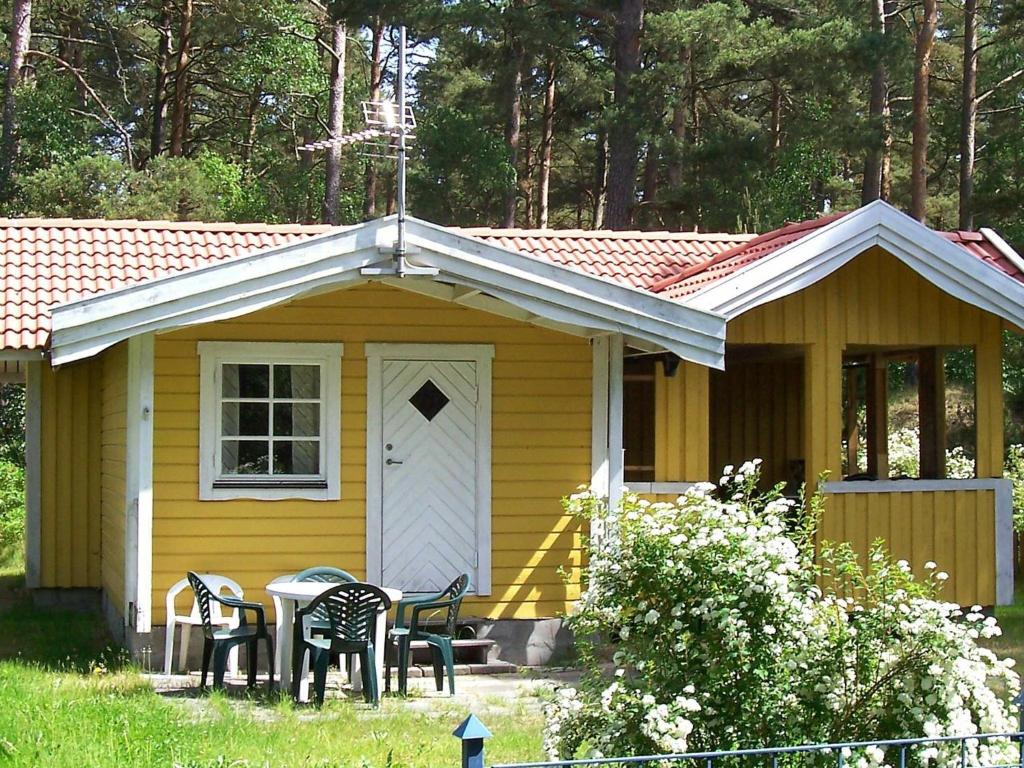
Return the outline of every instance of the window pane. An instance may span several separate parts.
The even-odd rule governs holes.
[[[320,367],[315,365],[274,365],[274,398],[318,399],[320,395]]]
[[[270,366],[257,364],[225,364],[223,368],[222,395],[228,398],[240,397],[245,398],[264,398],[269,397],[269,376]]]
[[[224,474],[265,475],[269,473],[269,444],[265,441],[248,441],[226,440],[222,442],[222,470]]]
[[[274,446],[274,474],[313,475],[320,474],[319,443],[314,441],[275,441]]]
[[[274,403],[274,436],[318,436],[320,423],[320,406],[316,403]]]
[[[222,403],[222,435],[227,436],[247,435],[260,436],[268,436],[269,423],[268,419],[269,407],[268,403],[259,403],[244,402],[240,403]]]

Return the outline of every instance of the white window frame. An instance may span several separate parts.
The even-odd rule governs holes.
[[[256,499],[261,500],[297,499],[327,501],[340,500],[341,404],[341,362],[345,346],[340,343],[232,342],[199,342],[197,346],[200,359],[200,500]],[[321,419],[320,452],[322,473],[317,486],[303,487],[299,485],[277,486],[265,479],[255,480],[251,486],[236,485],[228,487],[219,484],[217,455],[220,449],[221,396],[220,389],[222,365],[236,363],[240,364],[299,365],[318,365],[321,369]]]

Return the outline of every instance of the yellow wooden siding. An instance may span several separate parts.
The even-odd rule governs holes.
[[[100,447],[101,483],[102,583],[111,605],[120,613],[124,602],[126,433],[127,379],[127,344],[123,343],[104,353],[102,360],[102,421]]]
[[[711,467],[716,473],[729,463],[736,466],[751,458],[763,458],[762,480],[766,488],[790,479],[789,461],[803,458],[803,366],[799,358],[788,358],[771,362],[756,362],[728,365],[726,370],[711,372],[710,401],[711,426],[710,437]]]
[[[708,462],[709,416],[708,411],[709,371],[706,367],[688,362],[682,362],[672,377],[664,376],[660,366],[656,367],[655,380],[655,481],[698,481],[706,479],[709,471]]]
[[[589,479],[591,350],[587,341],[388,287],[366,286],[325,294],[232,320],[157,336],[155,353],[153,579],[154,624],[164,624],[163,595],[188,569],[215,571],[238,579],[251,597],[269,603],[263,588],[275,576],[317,564],[332,564],[360,575],[365,574],[366,342],[494,343],[492,441],[492,596],[466,601],[465,613],[496,618],[529,618],[562,614],[579,595],[580,524],[563,514],[558,499]],[[200,340],[343,342],[341,409],[341,501],[198,501],[199,365],[195,344]],[[566,584],[557,569],[575,565],[572,583]]]
[[[53,370],[47,365],[41,366],[40,539],[40,586],[48,588],[72,588],[99,587],[101,583],[100,463],[99,447],[102,417],[100,395],[101,364],[94,359]]]
[[[996,601],[994,511],[994,492],[986,490],[927,492],[828,494],[820,529],[821,537],[826,540],[850,543],[862,559],[877,538],[885,539],[887,549],[895,559],[906,559],[920,578],[927,575],[923,565],[931,560],[950,576],[939,597],[964,605],[994,605]]]

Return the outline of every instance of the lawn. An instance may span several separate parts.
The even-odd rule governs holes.
[[[294,708],[285,700],[215,696],[171,698],[156,694],[142,675],[124,666],[122,654],[109,648],[95,616],[57,612],[42,613],[22,604],[0,614],[0,766],[130,767],[135,766],[351,766],[355,768],[417,766],[440,768],[459,765],[460,746],[450,732],[467,713],[464,707],[440,699],[427,715],[398,700],[386,700],[378,712],[346,701],[332,701],[319,713],[307,708]],[[484,718],[495,735],[487,744],[488,763],[539,759],[542,722],[535,710],[513,705],[507,713]]]

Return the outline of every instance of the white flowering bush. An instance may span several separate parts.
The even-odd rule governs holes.
[[[920,436],[919,429],[915,427],[906,427],[889,432],[888,438],[888,449],[889,471],[891,476],[919,477],[920,471]],[[946,477],[952,479],[966,479],[975,477],[975,460],[967,455],[963,446],[956,446],[946,451]]]
[[[649,503],[628,495],[614,514],[586,491],[564,501],[568,510],[584,518],[601,517],[606,539],[590,551],[588,587],[571,619],[586,671],[578,689],[562,689],[548,709],[544,744],[552,758],[649,754],[1016,729],[1011,698],[1020,687],[1010,662],[1000,661],[976,641],[999,633],[995,621],[935,600],[935,588],[944,576],[936,571],[926,582],[915,582],[906,563],[892,564],[878,546],[863,569],[847,547],[823,547],[817,562],[814,556],[812,514],[801,514],[776,492],[763,497],[756,492],[757,464],[749,463],[723,477],[721,486],[699,485],[673,503]],[[979,764],[1013,760],[1009,747],[974,747],[969,758]],[[865,767],[899,759],[879,750],[859,756]],[[917,763],[946,754],[914,754]]]

